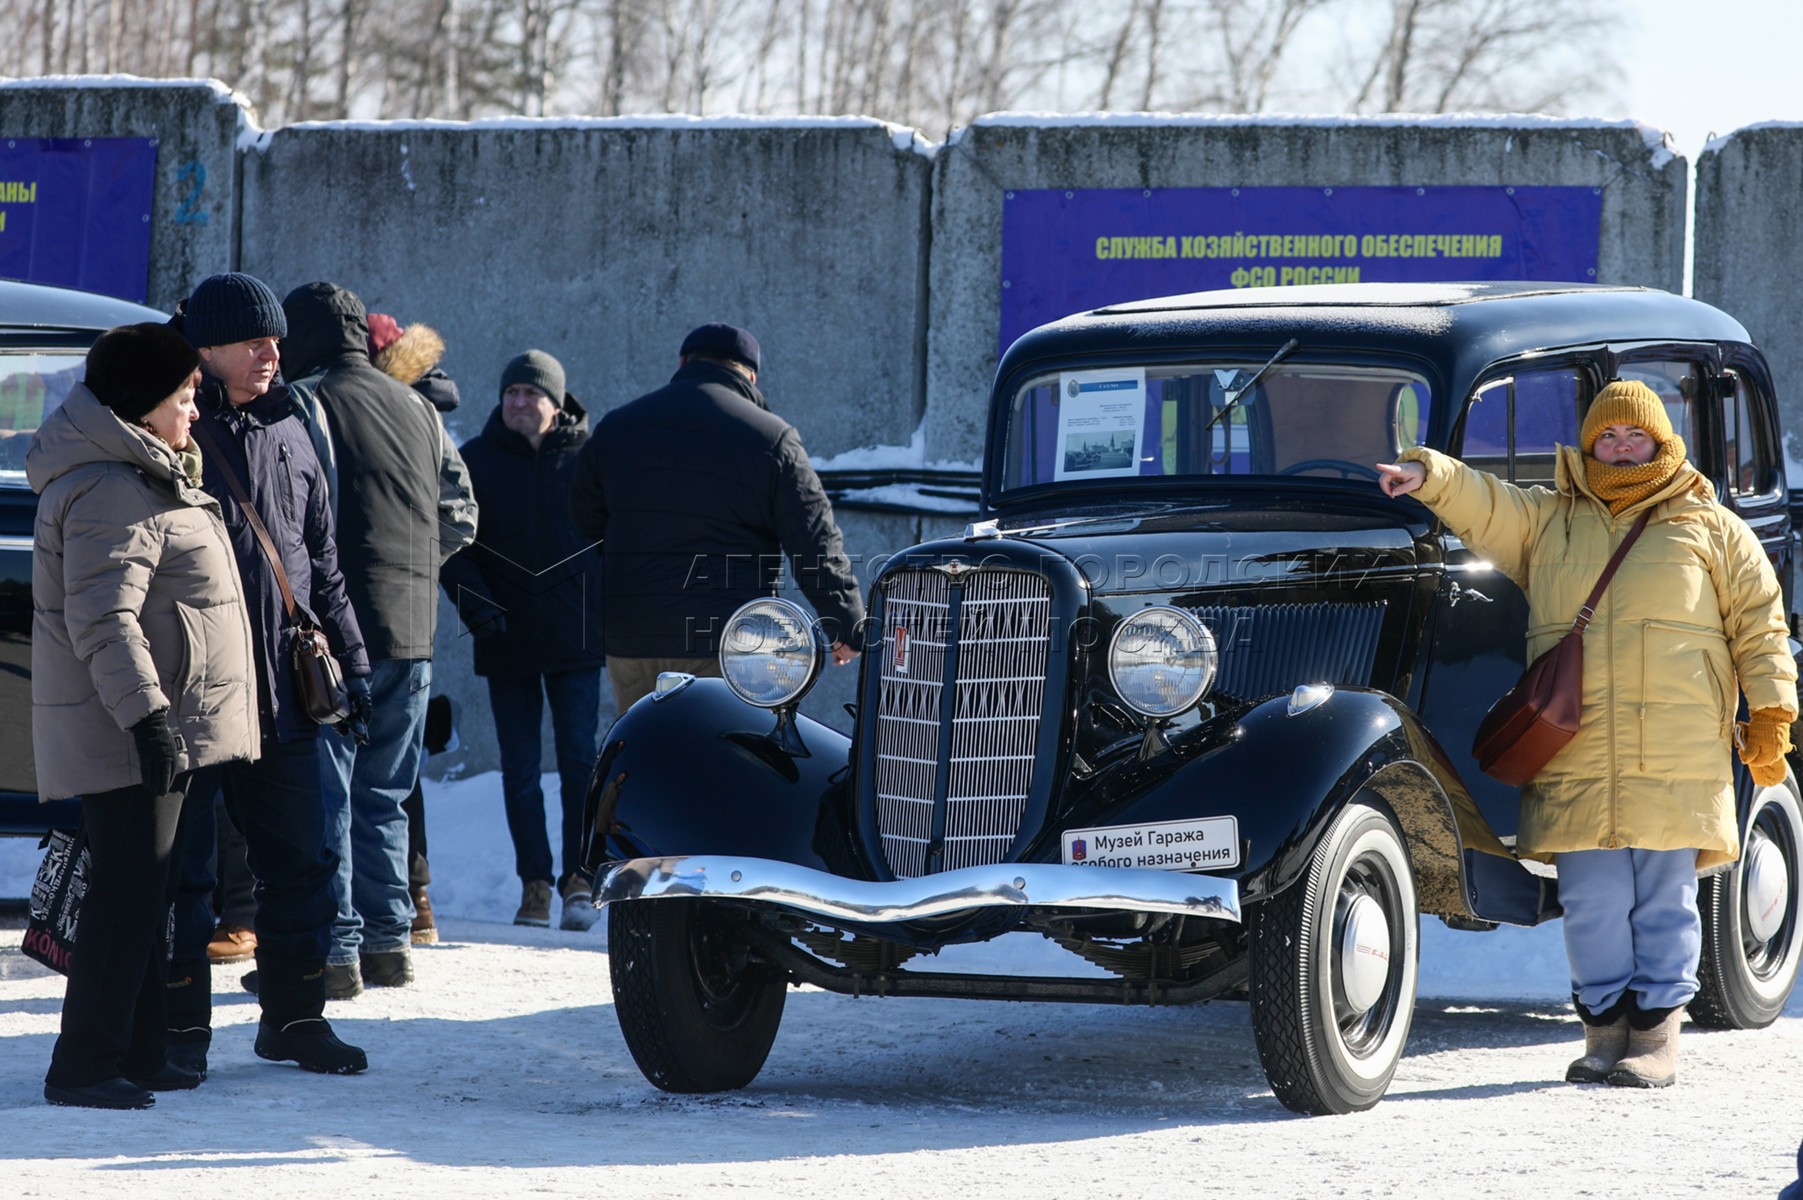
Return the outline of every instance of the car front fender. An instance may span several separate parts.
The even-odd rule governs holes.
[[[843,825],[830,816],[842,810],[847,787],[850,740],[841,733],[799,714],[783,716],[742,702],[721,680],[697,678],[663,695],[647,696],[636,703],[609,729],[589,785],[583,835],[585,870],[598,874],[608,863],[637,858],[695,854],[728,854],[787,862],[821,870],[845,867],[844,837],[830,831]]]

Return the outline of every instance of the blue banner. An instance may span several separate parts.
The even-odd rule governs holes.
[[[1000,347],[1039,324],[1107,304],[1205,290],[1294,284],[1481,280],[1596,281],[1602,190],[1585,187],[1251,187],[1247,188],[1016,190],[1004,194]]]
[[[141,303],[147,297],[156,142],[137,138],[10,138],[0,141],[0,277],[79,288]]]

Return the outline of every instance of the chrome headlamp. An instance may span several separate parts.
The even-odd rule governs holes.
[[[724,682],[745,702],[761,707],[778,708],[798,700],[809,688],[823,666],[824,650],[809,616],[795,603],[777,598],[761,598],[739,608],[728,621],[720,642],[719,661]]]
[[[1154,606],[1123,616],[1110,641],[1107,662],[1109,678],[1121,700],[1136,712],[1152,718],[1169,718],[1188,710],[1206,695],[1214,680],[1219,656],[1212,633],[1192,614],[1173,607]]]

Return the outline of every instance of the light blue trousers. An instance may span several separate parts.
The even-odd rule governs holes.
[[[1564,909],[1564,933],[1573,994],[1592,1012],[1610,1008],[1626,991],[1633,991],[1642,1010],[1684,1006],[1698,991],[1697,971],[1701,947],[1701,922],[1697,907],[1696,850],[1598,849],[1557,854],[1558,894]]]

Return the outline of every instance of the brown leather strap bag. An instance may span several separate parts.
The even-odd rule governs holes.
[[[1520,787],[1533,778],[1575,735],[1579,728],[1582,704],[1583,636],[1610,581],[1629,550],[1647,526],[1649,511],[1642,513],[1614,553],[1566,635],[1527,667],[1516,685],[1493,705],[1477,729],[1472,749],[1481,771],[1511,786]]]
[[[190,427],[206,454],[211,457],[239,505],[273,569],[293,633],[292,662],[296,698],[305,714],[318,724],[337,725],[351,714],[349,696],[342,667],[331,651],[326,636],[296,602],[278,552],[243,484],[203,423],[197,421]]]

